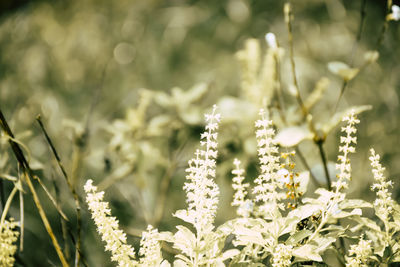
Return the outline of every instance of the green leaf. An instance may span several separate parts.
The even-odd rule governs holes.
[[[322,125],[321,129],[325,135],[329,135],[327,134],[332,130],[342,121],[345,116],[349,116],[354,109],[355,114],[358,114],[367,110],[369,110],[373,107],[370,105],[364,105],[362,106],[354,106],[347,109],[341,112],[335,114],[326,124]]]
[[[289,245],[295,245],[299,243],[299,242],[305,238],[309,237],[313,232],[307,229],[303,229],[303,230],[297,232],[288,238],[286,242]]]
[[[222,254],[221,259],[222,260],[231,259],[241,253],[240,252],[240,251],[236,249],[230,249],[226,251]]]
[[[174,216],[181,219],[186,222],[193,224],[194,224],[194,216],[191,215],[189,211],[185,210],[180,210],[176,211],[173,215]]]
[[[355,217],[354,220],[358,222],[358,223],[367,227],[375,231],[376,232],[380,232],[381,230],[381,229],[376,223],[376,222],[368,218],[362,217]]]
[[[179,230],[174,234],[174,243],[173,247],[181,251],[188,256],[192,254],[193,251],[196,246],[196,238],[194,234],[187,228],[183,226],[179,225],[175,227]]]
[[[275,141],[280,145],[284,147],[292,147],[297,145],[304,140],[311,139],[312,139],[314,135],[305,127],[299,127],[293,126],[295,127],[291,127],[285,128],[279,132],[275,138]]]
[[[310,179],[310,172],[308,171],[304,171],[298,174],[300,175],[297,177],[295,177],[295,181],[300,183],[298,189],[297,189],[298,191],[303,193],[303,196],[305,192],[306,194],[307,189]]]
[[[167,260],[163,260],[160,265],[160,267],[171,267],[171,265]]]
[[[322,257],[317,253],[318,249],[318,247],[312,245],[306,244],[293,250],[293,256],[306,260],[309,260],[321,262],[322,261]]]
[[[184,258],[186,260],[179,259],[175,260],[173,264],[174,267],[188,267],[188,264],[185,262],[190,262],[189,259],[188,259],[182,255],[177,255],[176,257],[180,258]]]
[[[339,204],[339,208],[342,209],[346,209],[363,208],[373,208],[373,205],[370,203],[366,201],[359,199],[345,199]]]
[[[333,218],[344,218],[357,215],[357,216],[361,216],[362,214],[362,210],[358,208],[354,209],[350,212],[341,211],[332,215]]]
[[[318,249],[316,250],[320,253],[325,251],[330,245],[336,241],[337,236],[335,237],[320,237],[315,239],[314,241],[318,244]]]

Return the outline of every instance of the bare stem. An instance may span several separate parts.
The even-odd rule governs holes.
[[[75,266],[78,266],[80,261],[81,245],[81,209],[79,197],[76,191],[75,186],[71,183],[69,179],[66,171],[63,165],[55,147],[46,130],[42,121],[41,122],[40,114],[36,119],[40,126],[42,131],[45,136],[46,140],[48,143],[62,173],[67,183],[69,189],[74,199],[76,208],[77,228],[77,238],[76,247]]]
[[[320,184],[311,170],[311,169],[304,156],[298,147],[296,147],[296,153],[299,157],[302,163],[306,168],[309,171],[310,175],[311,178],[313,182],[317,187],[321,187],[321,185]]]
[[[296,99],[303,113],[304,117],[307,117],[308,111],[304,104],[300,94],[300,91],[297,79],[295,62],[294,59],[294,50],[292,28],[292,22],[291,24],[292,17],[292,13],[290,3],[286,3],[285,6],[285,19],[288,31],[289,50],[290,54],[291,69],[292,71],[293,84],[296,90]]]
[[[159,194],[159,198],[158,198],[155,210],[154,220],[153,220],[155,227],[158,225],[161,220],[164,213],[164,209],[167,195],[169,186],[172,178],[172,176],[176,168],[177,164],[175,162],[170,164],[163,177],[160,185]]]

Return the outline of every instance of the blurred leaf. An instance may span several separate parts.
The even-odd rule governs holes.
[[[322,125],[321,129],[326,136],[331,131],[342,121],[345,116],[349,116],[352,112],[354,110],[355,115],[356,115],[367,110],[373,109],[371,105],[364,105],[362,106],[354,106],[347,109],[341,112],[339,112],[332,116],[332,117],[327,123]]]
[[[326,186],[327,182],[325,171],[322,163],[318,163],[311,168],[311,171],[318,182],[321,186]],[[336,168],[336,163],[331,161],[329,161],[327,165],[328,169],[328,171],[331,181],[332,182],[336,180],[336,175],[338,174],[338,170]]]
[[[2,173],[1,175],[0,173],[0,178],[8,180],[13,182],[17,181],[17,177],[4,173]]]
[[[323,94],[326,90],[329,85],[330,82],[328,78],[324,77],[322,77],[317,83],[313,91],[307,98],[304,103],[304,106],[309,110],[320,100]]]
[[[359,70],[358,68],[352,68],[350,67],[346,64],[342,62],[334,61],[336,62],[332,62],[328,63],[328,69],[333,73],[341,77],[343,80],[348,81],[352,80],[357,74],[358,74]]]
[[[238,118],[255,118],[258,113],[257,108],[252,103],[235,98],[233,97],[227,96],[221,98],[218,102],[219,111],[223,119],[223,123],[229,123],[234,122],[238,120]]]
[[[147,131],[148,135],[153,136],[157,136],[165,134],[166,129],[171,125],[172,119],[169,115],[165,114],[154,117],[154,118],[151,119],[147,128]]]
[[[293,126],[295,127],[289,127],[282,130],[276,135],[275,140],[278,144],[284,147],[292,147],[297,145],[304,140],[311,139],[313,138],[313,135],[307,128],[303,127],[299,127]]]
[[[379,52],[374,50],[375,51],[368,51],[364,54],[364,58],[366,62],[371,63],[376,62],[379,57]]]

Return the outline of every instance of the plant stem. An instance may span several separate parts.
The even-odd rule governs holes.
[[[18,189],[15,185],[9,196],[5,204],[4,208],[0,221],[0,233],[2,232],[2,228],[7,214],[11,204],[12,200],[15,195]]]
[[[5,133],[9,138],[9,143],[17,160],[25,175],[26,181],[31,192],[36,206],[43,223],[52,241],[54,247],[61,262],[63,267],[69,267],[64,255],[58,242],[55,236],[42,206],[40,200],[32,183],[30,179],[35,179],[32,170],[29,165],[19,145],[13,140],[14,136],[1,110],[0,111],[0,124],[2,128]]]
[[[55,147],[47,132],[41,119],[40,114],[36,119],[39,124],[42,131],[45,136],[46,140],[48,143],[62,173],[67,183],[68,187],[70,191],[73,196],[76,208],[77,228],[77,238],[76,247],[75,266],[78,266],[80,261],[81,245],[81,209],[79,197],[75,189],[75,186],[71,183],[69,179],[66,171],[63,165]]]
[[[315,176],[312,172],[311,169],[304,156],[298,147],[296,147],[296,154],[298,154],[300,159],[302,163],[306,168],[309,171],[310,175],[311,178],[313,182],[317,187],[321,187],[320,183],[318,181]]]
[[[317,140],[316,143],[319,149],[320,155],[322,162],[326,178],[327,182],[327,186],[330,191],[331,189],[331,181],[327,164],[327,161],[324,149],[323,148],[323,141],[321,140]]]
[[[323,144],[325,140],[325,137],[320,137],[313,123],[311,113],[310,115],[309,111],[302,100],[296,76],[294,57],[293,46],[293,41],[291,21],[292,14],[291,9],[290,3],[286,3],[284,8],[285,16],[285,20],[287,25],[288,31],[288,35],[290,50],[290,59],[292,68],[293,82],[296,89],[296,98],[299,105],[302,111],[304,120],[307,120],[309,125],[310,130],[314,133],[314,143],[318,146],[320,153],[321,158],[325,172],[328,184],[327,186],[330,191],[331,189],[330,179],[328,171],[327,160],[323,148]]]
[[[292,13],[290,4],[289,2],[285,4],[285,19],[288,31],[289,50],[290,54],[291,69],[292,71],[293,84],[296,90],[296,99],[300,107],[305,118],[307,117],[308,111],[304,104],[300,94],[300,91],[298,83],[296,74],[296,70],[294,58],[293,38],[292,29],[292,25],[291,21]]]

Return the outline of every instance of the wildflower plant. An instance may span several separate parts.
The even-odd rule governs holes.
[[[15,260],[14,255],[17,250],[17,245],[15,244],[18,239],[19,233],[17,230],[18,223],[11,218],[10,220],[5,220],[1,222],[0,229],[0,266],[9,267],[14,266]]]
[[[276,267],[330,264],[332,257],[343,266],[377,266],[381,263],[400,262],[399,230],[400,220],[400,206],[392,199],[389,190],[392,184],[385,179],[378,157],[372,149],[371,162],[375,182],[371,188],[378,192],[374,205],[361,199],[349,199],[347,191],[353,176],[350,155],[356,153],[358,114],[371,108],[367,106],[352,107],[336,113],[325,123],[316,122],[311,110],[322,97],[329,84],[329,80],[323,77],[317,83],[313,92],[303,100],[297,79],[294,58],[292,27],[293,14],[290,4],[286,4],[284,10],[288,29],[293,83],[288,85],[288,95],[294,98],[299,107],[284,108],[283,101],[283,86],[279,70],[284,54],[274,34],[269,33],[265,36],[268,48],[265,59],[261,60],[261,50],[259,41],[252,39],[246,42],[245,48],[236,54],[242,69],[242,92],[247,102],[261,108],[255,126],[256,155],[259,163],[257,176],[251,181],[237,157],[233,162],[232,178],[233,198],[230,205],[236,210],[236,216],[216,227],[215,222],[221,192],[217,184],[218,129],[222,119],[215,104],[211,113],[205,115],[206,121],[205,131],[200,135],[200,147],[189,162],[186,178],[183,188],[186,193],[186,209],[176,211],[173,215],[189,225],[176,225],[177,232],[161,232],[151,227],[143,234],[139,260],[134,264],[151,265],[170,265],[162,256],[160,241],[171,244],[176,251],[173,266],[272,266]],[[321,187],[302,155],[299,143],[309,139],[318,147],[326,179],[326,188]],[[336,177],[332,179],[323,145],[328,135],[341,122],[345,123],[341,130],[336,168]],[[339,101],[349,81],[354,80],[361,70],[339,62],[330,62],[328,68],[343,80]],[[382,225],[364,215],[364,209],[374,210]],[[366,65],[374,62],[378,56],[376,50],[366,54]],[[299,158],[307,170],[299,170],[295,163]],[[316,186],[315,192],[309,192],[311,177]],[[233,103],[243,103],[238,100]]]

